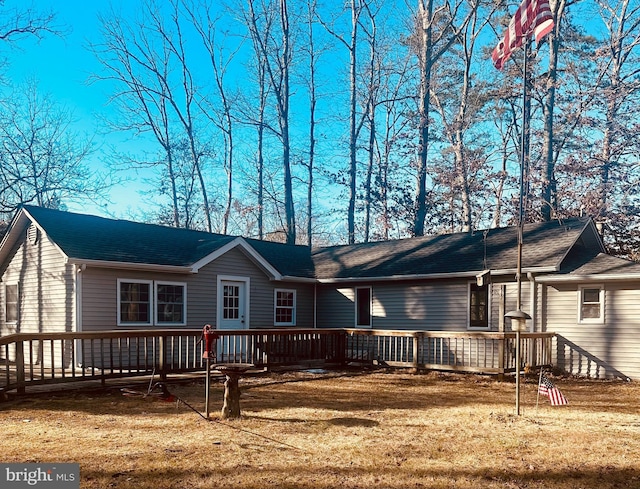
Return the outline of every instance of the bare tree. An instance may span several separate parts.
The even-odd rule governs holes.
[[[0,40],[6,43],[14,44],[28,37],[34,37],[41,39],[47,34],[60,35],[63,29],[55,24],[56,15],[53,11],[41,12],[33,7],[29,7],[18,9],[4,9],[4,1],[0,3]]]
[[[603,50],[602,70],[606,75],[606,84],[600,88],[604,104],[605,124],[598,160],[600,169],[600,197],[598,218],[605,219],[609,213],[613,182],[611,178],[613,168],[624,163],[624,158],[630,148],[627,138],[626,124],[632,124],[638,114],[636,102],[640,89],[640,65],[640,4],[629,0],[613,2],[599,0],[598,3],[602,9],[603,17],[609,36],[607,43]]]
[[[192,4],[186,4],[186,9],[193,25],[200,36],[210,61],[217,94],[222,107],[218,111],[210,100],[205,98],[201,101],[203,114],[222,132],[224,141],[224,150],[223,154],[224,166],[227,176],[226,204],[224,208],[222,234],[228,233],[229,221],[233,199],[234,133],[234,119],[232,115],[233,100],[229,96],[225,80],[229,65],[233,60],[235,52],[224,58],[222,53],[223,49],[216,42],[216,29],[217,19],[211,17],[212,5],[208,2],[203,4],[199,16]],[[212,116],[218,114],[217,119]]]
[[[169,56],[167,52],[157,52],[148,62],[153,66],[153,70],[140,69],[144,66],[132,52],[132,47],[128,46],[129,40],[135,35],[131,28],[113,13],[109,18],[105,17],[100,18],[103,40],[103,44],[91,46],[94,52],[108,73],[106,76],[94,75],[96,79],[109,79],[123,85],[123,89],[112,96],[112,101],[116,106],[120,116],[118,120],[108,121],[110,128],[121,131],[131,131],[138,133],[151,132],[163,151],[161,158],[149,162],[128,160],[128,164],[143,167],[161,165],[167,168],[161,173],[168,178],[170,189],[170,200],[172,204],[172,225],[176,227],[183,226],[178,203],[177,178],[173,152],[175,144],[172,132],[168,106],[165,94],[166,87],[162,80],[169,78]],[[140,31],[140,45],[150,45],[151,41],[144,37],[144,31]]]
[[[279,21],[280,35],[280,40],[276,41],[273,31],[268,38],[261,29],[260,14],[256,8],[256,0],[248,0],[249,11],[245,13],[245,21],[248,27],[252,38],[264,62],[265,73],[269,81],[272,92],[275,99],[278,118],[278,133],[282,146],[282,163],[284,182],[284,210],[285,218],[284,227],[285,241],[289,244],[296,244],[296,227],[291,166],[290,117],[290,70],[292,62],[291,34],[290,30],[288,4],[288,0],[277,0],[277,3],[263,4],[261,13],[265,18],[269,18],[271,10],[277,9],[277,17]]]
[[[472,16],[474,9],[469,9],[456,26],[459,11],[468,3],[458,0],[454,4],[446,3],[434,9],[434,0],[418,0],[418,8],[416,18],[416,29],[415,48],[419,64],[420,81],[418,111],[418,132],[419,136],[418,151],[417,184],[415,199],[415,211],[412,234],[416,236],[424,235],[424,226],[427,213],[427,185],[428,167],[430,102],[432,71],[435,64],[457,39],[461,31],[465,29]]]
[[[179,225],[178,209],[174,162],[172,149],[181,136],[176,136],[180,131],[176,129],[181,127],[191,155],[190,167],[195,174],[199,185],[206,230],[212,232],[211,209],[202,170],[205,153],[199,142],[196,130],[196,88],[187,62],[183,36],[181,31],[178,4],[173,1],[170,21],[166,23],[155,3],[146,3],[137,23],[128,23],[112,12],[109,18],[101,17],[103,43],[91,47],[106,71],[106,75],[96,74],[95,79],[115,81],[122,88],[111,97],[119,106],[122,119],[114,124],[118,129],[141,133],[150,131],[167,156],[158,160],[166,166],[172,183],[173,223]],[[172,71],[175,64],[178,68],[178,76]]]
[[[29,203],[44,207],[58,208],[68,201],[79,201],[86,198],[96,201],[103,196],[109,184],[100,174],[90,169],[86,160],[92,150],[91,141],[84,141],[71,130],[72,114],[66,109],[57,105],[47,96],[40,96],[34,84],[17,88],[13,95],[0,103],[0,213],[14,213],[20,204]]]
[[[349,197],[348,201],[347,220],[348,243],[352,245],[355,241],[355,221],[357,194],[357,158],[358,148],[357,144],[359,133],[364,122],[364,117],[359,118],[357,109],[358,95],[358,85],[357,81],[358,71],[358,54],[359,34],[361,23],[361,16],[367,5],[367,0],[349,0],[348,7],[350,15],[350,32],[348,37],[338,32],[333,26],[320,19],[326,30],[346,48],[349,54],[349,158],[348,179]]]
[[[543,138],[542,159],[544,166],[544,171],[542,177],[542,206],[541,213],[543,220],[547,221],[551,220],[555,205],[557,188],[555,176],[555,165],[556,157],[553,146],[554,136],[554,117],[556,98],[556,88],[558,84],[558,56],[562,38],[560,34],[565,9],[567,5],[567,0],[557,0],[549,5],[553,7],[554,29],[547,38],[549,49],[549,63],[546,75],[546,92],[543,103],[543,111],[544,121]]]
[[[371,10],[370,5],[366,5],[365,9],[370,24],[364,29],[367,33],[370,49],[366,87],[364,115],[369,130],[367,147],[368,161],[363,188],[364,188],[364,231],[364,242],[368,242],[370,235],[372,203],[372,182],[376,160],[380,161],[380,155],[377,151],[376,142],[377,135],[376,130],[376,114],[382,74],[380,58],[378,51],[378,34],[376,14]]]
[[[213,227],[211,216],[211,207],[209,202],[207,189],[202,170],[203,159],[204,154],[199,145],[196,130],[197,90],[187,59],[185,48],[185,38],[182,33],[180,7],[179,0],[172,0],[171,22],[175,31],[170,32],[157,8],[151,6],[149,10],[151,25],[160,36],[166,49],[170,51],[178,62],[180,73],[180,83],[182,91],[180,98],[169,89],[169,82],[165,78],[163,81],[166,87],[165,96],[183,127],[189,144],[193,167],[195,171],[200,185],[203,202],[203,211],[207,230],[212,233]]]
[[[315,42],[314,28],[315,22],[317,5],[316,0],[307,0],[307,37],[308,73],[309,77],[307,81],[309,102],[309,126],[308,159],[306,164],[307,172],[307,224],[306,228],[307,240],[307,244],[310,248],[313,243],[313,224],[314,216],[313,211],[315,159],[316,155],[316,112],[317,108],[316,77],[318,58]]]
[[[479,2],[471,2],[469,6],[469,21],[459,33],[459,42],[450,48],[450,55],[446,56],[447,61],[433,81],[440,84],[431,97],[442,121],[444,136],[450,145],[453,158],[453,179],[448,179],[453,185],[460,200],[461,210],[461,230],[467,232],[473,230],[473,196],[474,186],[478,186],[475,176],[481,169],[484,160],[477,150],[474,151],[470,136],[473,126],[477,127],[482,108],[487,99],[484,84],[473,80],[473,65],[477,39],[491,16],[480,10]]]
[[[376,137],[376,146],[379,157],[379,166],[376,178],[376,185],[373,191],[374,197],[374,204],[378,206],[380,210],[379,222],[381,230],[377,234],[377,238],[390,239],[390,231],[394,226],[393,221],[396,214],[392,209],[394,200],[402,200],[402,193],[398,196],[398,192],[393,182],[393,175],[402,178],[399,174],[400,166],[405,166],[398,163],[404,159],[399,151],[402,135],[406,132],[411,120],[403,116],[408,112],[406,103],[413,100],[413,95],[409,81],[410,73],[410,57],[406,56],[400,63],[387,69],[389,73],[385,80],[380,82],[380,99],[379,104],[384,115],[380,118],[384,121],[380,135]]]

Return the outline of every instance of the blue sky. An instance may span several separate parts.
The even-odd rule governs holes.
[[[50,95],[53,101],[72,112],[74,121],[73,128],[76,133],[93,139],[95,148],[90,165],[96,169],[102,168],[102,152],[108,145],[126,145],[125,136],[121,134],[104,134],[100,118],[109,112],[108,100],[109,94],[108,86],[105,82],[91,83],[90,78],[101,66],[88,48],[89,42],[97,42],[99,38],[99,27],[98,14],[109,10],[111,4],[117,9],[130,9],[133,2],[119,1],[39,0],[33,5],[39,12],[56,11],[56,25],[65,31],[63,36],[48,35],[40,41],[31,38],[20,40],[14,48],[2,52],[9,59],[6,81],[16,86],[28,80],[36,80],[39,93]],[[120,215],[134,212],[143,205],[139,193],[140,187],[134,182],[129,182],[126,187],[115,188],[111,195],[114,203],[106,209],[69,203],[69,210]],[[19,1],[11,0],[5,5],[20,5]]]
[[[109,148],[116,147],[121,151],[131,148],[137,150],[145,143],[143,138],[131,139],[128,135],[120,133],[106,134],[101,118],[112,110],[108,103],[113,90],[108,82],[100,81],[91,83],[91,75],[100,71],[101,65],[88,48],[91,43],[100,43],[100,38],[98,14],[108,14],[113,10],[121,13],[124,18],[134,18],[137,1],[115,0],[82,1],[76,0],[38,0],[34,7],[40,11],[56,11],[57,23],[66,33],[59,37],[49,35],[39,42],[34,39],[21,39],[16,48],[6,52],[10,62],[8,80],[16,86],[28,79],[36,80],[40,94],[49,94],[55,103],[60,104],[72,112],[76,121],[74,125],[76,132],[93,138],[96,150],[92,156],[92,166],[97,169],[103,167],[102,161]],[[112,204],[105,208],[66,203],[71,211],[83,211],[120,217],[138,218],[140,210],[145,207],[145,198],[139,194],[144,188],[144,175],[130,173],[128,184],[116,187],[111,193]],[[241,76],[235,76],[233,82],[241,84],[246,76],[242,62],[235,62],[243,72]],[[19,0],[8,0],[7,5],[20,5]],[[334,77],[338,69],[346,69],[342,67],[330,71]],[[202,65],[206,70],[209,62],[205,60]]]
[[[36,78],[41,91],[50,93],[56,101],[69,107],[86,124],[94,122],[92,115],[105,109],[107,93],[102,86],[88,84],[89,75],[97,69],[98,63],[87,48],[89,39],[96,39],[98,28],[97,13],[108,8],[108,1],[90,1],[66,0],[62,1],[48,0],[38,0],[34,8],[44,11],[52,10],[57,12],[57,24],[65,30],[65,35],[61,37],[48,35],[41,41],[26,39],[20,42],[18,48],[13,50],[10,61],[10,75],[13,82],[18,83],[28,78]]]
[[[88,48],[91,43],[101,43],[99,13],[108,16],[112,10],[121,14],[122,18],[129,19],[135,18],[138,1],[116,0],[81,1],[77,0],[37,0],[34,7],[41,11],[54,10],[57,14],[57,22],[65,32],[64,36],[58,37],[49,35],[38,43],[33,39],[21,40],[17,49],[10,51],[10,81],[16,85],[27,79],[36,79],[40,94],[49,94],[54,102],[62,105],[72,112],[76,121],[74,128],[76,132],[93,138],[96,150],[91,157],[91,166],[97,170],[104,168],[103,160],[112,147],[121,151],[135,152],[146,146],[144,136],[135,138],[123,133],[106,133],[102,117],[108,114],[113,110],[108,103],[114,87],[109,82],[101,81],[91,83],[91,75],[101,71],[101,65]],[[149,197],[142,195],[142,191],[149,188],[144,184],[148,174],[129,172],[124,175],[128,180],[126,184],[115,187],[111,192],[111,203],[105,207],[65,202],[69,210],[136,219],[144,219],[143,213],[149,206]],[[342,50],[343,60],[334,53],[323,60],[324,76],[334,80],[344,72],[346,78],[348,63],[347,50]],[[245,84],[247,79],[247,69],[245,61],[239,55],[227,79],[232,90]],[[306,93],[292,93],[292,110],[303,113],[308,102]],[[325,100],[324,105],[329,117],[345,117],[337,114],[344,106]],[[306,141],[308,128],[291,125],[291,136],[301,141]],[[205,72],[199,74],[202,80],[210,79],[210,67],[208,59],[203,59],[200,65]],[[317,147],[342,136],[328,137],[326,127]],[[222,33],[225,44],[237,42],[238,38],[233,36],[227,37]],[[346,161],[347,153],[333,157]],[[7,0],[18,6],[19,0]],[[247,153],[255,150],[251,148],[243,148]],[[236,148],[236,155],[241,154],[242,149]],[[323,204],[329,202],[324,193]],[[305,113],[299,120],[308,120]],[[192,46],[200,45],[199,38]],[[322,111],[323,100],[318,105]],[[251,44],[245,43],[249,50]],[[305,189],[300,185],[300,191]]]
[[[57,13],[57,21],[66,34],[62,37],[48,36],[40,42],[30,39],[20,41],[16,49],[5,50],[1,54],[7,57],[10,62],[6,80],[16,85],[30,78],[37,80],[40,93],[50,94],[53,100],[72,111],[76,120],[75,129],[78,133],[94,137],[95,147],[92,164],[96,169],[102,166],[102,153],[112,146],[120,148],[139,148],[143,139],[131,140],[126,134],[104,134],[104,125],[100,117],[109,112],[108,99],[112,91],[106,82],[89,83],[90,75],[100,70],[100,64],[87,48],[90,42],[100,42],[98,14],[107,12],[112,8],[127,17],[135,13],[135,6],[140,3],[136,0],[35,0],[34,7],[42,11],[53,10]],[[111,215],[115,217],[138,217],[139,210],[145,208],[145,202],[139,191],[144,187],[142,175],[130,174],[131,180],[126,184],[115,188],[111,194],[113,203],[105,209],[68,203],[70,210]],[[347,65],[346,60],[338,58],[334,53],[322,60],[326,76],[338,78]],[[341,104],[325,99],[324,104],[326,114],[334,117]],[[23,5],[19,0],[7,0],[4,8],[8,10],[13,5]],[[303,95],[298,95],[298,107],[306,103]],[[482,69],[493,70],[488,60]],[[402,12],[396,12],[398,22],[403,18]],[[336,137],[326,137],[327,141],[336,141]],[[344,158],[345,154],[337,154],[336,159]],[[512,5],[510,12],[516,10]]]

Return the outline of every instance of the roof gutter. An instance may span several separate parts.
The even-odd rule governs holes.
[[[282,276],[277,279],[271,279],[274,281],[285,281],[289,282],[308,283],[318,283],[318,280],[314,278],[299,277],[295,276],[291,276],[287,275],[288,276]]]
[[[560,275],[552,276],[536,277],[536,281],[540,283],[565,283],[588,282],[621,281],[640,280],[640,273],[629,273],[627,274],[593,274],[571,275]]]
[[[187,274],[198,273],[189,266],[181,266],[156,264],[138,263],[111,261],[97,260],[74,258],[67,258],[66,263],[82,266],[100,268],[114,268],[131,270],[148,271],[174,273]]]
[[[470,271],[449,273],[421,274],[368,277],[355,277],[319,279],[318,282],[324,284],[345,283],[370,281],[383,282],[390,282],[412,280],[427,280],[450,279],[463,279],[476,278],[479,274],[484,274],[487,270]],[[551,273],[557,271],[557,267],[540,267],[536,268],[523,268],[522,273]],[[516,268],[512,269],[502,269],[489,271],[492,276],[516,275]]]

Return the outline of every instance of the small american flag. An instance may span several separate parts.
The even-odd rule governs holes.
[[[504,65],[511,55],[513,51],[522,45],[524,38],[528,38],[533,34],[537,43],[548,34],[550,33],[554,26],[553,15],[550,8],[549,0],[523,0],[510,22],[503,37],[494,49],[492,53],[492,60],[496,68],[501,70]]]
[[[550,402],[552,406],[564,405],[568,404],[568,402],[564,395],[561,392],[548,378],[541,374],[538,390],[538,394],[549,397]]]

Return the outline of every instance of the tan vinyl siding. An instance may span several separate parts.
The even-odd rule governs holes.
[[[318,291],[319,327],[354,327],[355,319],[354,291],[356,287],[371,286],[373,299],[373,328],[406,330],[455,331],[467,331],[469,319],[469,280],[443,280],[441,281],[409,282],[384,282],[343,286],[320,285]],[[516,308],[517,300],[517,285],[512,282],[505,284],[498,282],[490,284],[489,331],[499,331],[501,315]],[[524,282],[522,288],[522,307],[525,312],[529,312],[531,295],[529,282]],[[505,296],[500,295],[504,284],[505,289]],[[510,331],[510,324],[505,327]]]
[[[318,327],[327,328],[336,328],[353,327],[355,324],[355,305],[354,303],[355,291],[354,287],[334,288],[330,286],[319,286],[317,295],[318,321]]]
[[[250,278],[250,311],[249,316],[251,328],[274,328],[274,288],[295,289],[297,301],[296,326],[305,327],[313,327],[313,285],[273,281],[239,249],[233,249],[201,269],[195,274],[168,274],[127,270],[116,270],[100,268],[87,268],[83,274],[83,329],[87,331],[112,329],[117,328],[117,279],[128,279],[177,282],[185,283],[187,287],[187,328],[201,328],[207,323],[215,325],[217,316],[217,275]]]
[[[463,282],[397,283],[382,283],[335,287],[327,285],[319,287],[318,295],[319,327],[355,327],[355,317],[354,292],[356,286],[372,286],[372,325],[373,329],[456,331],[466,331],[467,325],[468,291],[468,281]]]
[[[82,329],[86,331],[109,330],[118,328],[117,294],[118,290],[118,279],[145,280],[150,280],[187,283],[187,276],[176,274],[164,274],[134,271],[130,270],[119,270],[87,267],[82,274],[82,318],[83,322]],[[187,301],[189,301],[190,288],[187,284]],[[135,326],[122,326],[121,329],[132,328]],[[189,320],[189,312],[187,308],[187,320]]]
[[[74,266],[66,264],[62,253],[44,236],[38,235],[38,240],[34,243],[26,239],[17,247],[2,275],[1,291],[2,297],[2,329],[0,333],[4,335],[16,332],[58,332],[75,330],[75,313]],[[6,324],[4,313],[4,284],[19,283],[19,318],[17,323]]]
[[[640,293],[637,283],[607,283],[595,285],[603,285],[605,290],[603,323],[580,323],[578,319],[578,310],[579,298],[577,285],[565,286],[547,286],[545,299],[547,310],[545,325],[547,331],[556,332],[559,336],[555,360],[560,367],[574,374],[598,378],[619,376],[640,379]]]

